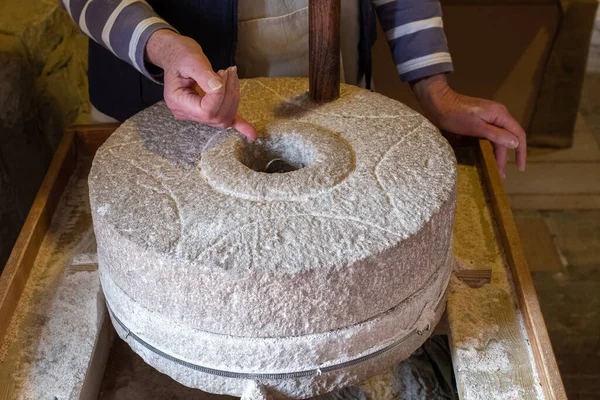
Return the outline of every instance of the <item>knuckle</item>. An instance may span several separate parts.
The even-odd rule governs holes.
[[[508,114],[508,110],[504,104],[498,103],[493,103],[492,108],[493,112],[500,115],[501,114]]]
[[[482,135],[484,138],[489,140],[495,143],[498,141],[498,135],[494,132],[490,130],[484,130]]]

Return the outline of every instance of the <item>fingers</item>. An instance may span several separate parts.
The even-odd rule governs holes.
[[[168,106],[171,110],[176,118],[197,121],[201,119],[202,117],[200,105],[202,100],[202,97],[193,87],[181,86],[168,93],[169,86],[165,83],[165,100]]]
[[[524,142],[523,144],[519,146],[516,150],[516,164],[520,171],[525,171],[527,153],[526,149],[526,143]]]
[[[204,118],[211,119],[215,118],[218,114],[220,108],[225,98],[226,89],[225,84],[225,78],[214,72],[210,63],[206,57],[202,54],[194,54],[194,56],[184,61],[180,71],[182,78],[191,78],[201,88],[204,93],[201,99],[200,108],[198,112],[202,114]]]
[[[503,108],[504,112],[501,112],[498,117],[497,120],[498,125],[509,131],[517,137],[519,141],[519,144],[515,151],[516,155],[516,160],[517,166],[519,170],[524,171],[526,163],[527,150],[527,146],[526,133],[520,125],[508,112],[505,107]]]
[[[236,67],[231,67],[224,71],[222,70],[216,73],[211,70],[207,72],[197,65],[185,74],[181,72],[166,74],[165,79],[165,100],[176,118],[194,121],[221,128],[225,128],[231,126],[250,139],[254,139],[258,136],[255,128],[238,115],[236,115],[239,105],[240,96],[239,92],[240,88]],[[221,86],[214,90],[207,86],[206,79],[212,79],[213,75],[217,77]],[[196,65],[204,62],[196,60]],[[206,63],[210,69],[210,65],[206,59]],[[203,64],[202,68],[207,67]]]
[[[525,167],[526,159],[526,136],[525,132],[516,120],[511,116],[506,107],[501,104],[485,100],[461,95],[453,91],[446,85],[442,85],[443,90],[429,93],[420,102],[426,112],[439,128],[462,135],[486,138],[492,142],[496,150],[497,161],[500,172],[504,176],[507,157],[507,148],[515,149],[517,165],[522,171]]]
[[[237,67],[229,67],[224,73],[224,78],[226,90],[224,99],[218,114],[220,120],[229,127],[232,123],[234,118],[239,104],[239,89],[237,83]]]
[[[519,147],[519,141],[517,137],[508,131],[504,129],[500,128],[488,123],[482,122],[479,126],[477,130],[482,133],[480,135],[489,140],[495,144],[507,147],[513,149]]]
[[[179,69],[183,78],[190,78],[194,80],[206,94],[213,93],[224,93],[224,83],[222,79],[218,74],[214,72],[209,60],[202,53],[196,53],[192,56],[182,61],[182,64]]]
[[[494,153],[496,161],[497,166],[501,177],[504,179],[506,176],[506,166],[508,157],[507,156],[507,149],[506,147],[501,145],[495,144],[494,147]]]
[[[191,120],[215,126],[227,127],[231,125],[235,112],[229,116],[232,103],[237,102],[239,98],[239,94],[235,93],[235,82],[232,82],[227,88],[228,75],[227,71],[219,71],[215,74],[223,81],[222,93],[217,95],[207,93],[200,87],[198,83],[191,79],[186,79],[179,76],[165,81],[165,90],[164,97],[167,104],[177,118]]]
[[[228,115],[232,116],[233,120],[232,127],[245,136],[254,141],[257,137],[257,132],[255,128],[249,123],[240,116],[236,114],[239,106],[240,93],[239,95],[240,88],[239,79],[237,75],[237,68],[233,67],[232,80],[228,81],[228,85],[233,85],[233,94],[229,111]]]
[[[255,128],[241,117],[238,115],[236,115],[233,122],[232,127],[245,136],[252,140],[257,139],[257,132]]]
[[[238,110],[240,101],[240,83],[239,78],[237,74],[237,67],[234,66],[233,81],[233,87],[234,87],[232,100],[228,116],[233,120]]]
[[[494,102],[491,106],[492,111],[488,122],[494,125],[502,128],[509,132],[517,138],[519,143],[515,148],[517,166],[522,172],[525,168],[526,162],[526,152],[527,146],[526,133],[520,125],[509,113],[505,106]]]

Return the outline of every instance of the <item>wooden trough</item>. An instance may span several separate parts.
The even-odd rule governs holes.
[[[95,245],[87,200],[87,175],[93,154],[119,125],[89,125],[67,130],[47,173],[0,280],[0,400],[32,397],[31,393],[42,393],[52,398],[57,394],[39,385],[45,383],[51,386],[61,379],[65,380],[67,398],[97,399],[114,335],[97,285],[86,293],[80,286],[82,309],[86,303],[93,312],[93,321],[71,321],[76,331],[57,338],[51,337],[53,321],[61,311],[60,303],[72,288],[65,286],[73,276],[96,274]],[[459,162],[457,210],[454,233],[455,273],[450,286],[446,323],[437,329],[449,337],[459,398],[487,398],[566,399],[565,393],[536,294],[501,180],[497,171],[491,145],[488,141],[467,140],[453,145]],[[48,355],[42,350],[54,339],[61,340],[61,355],[46,371],[37,364],[49,365]],[[70,361],[71,369],[64,370],[65,360]],[[79,318],[76,309],[70,311],[74,318]],[[500,361],[495,368],[488,360]],[[82,344],[81,331],[88,334]]]

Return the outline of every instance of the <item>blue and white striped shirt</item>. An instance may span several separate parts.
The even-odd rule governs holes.
[[[442,12],[439,0],[371,0],[384,30],[402,81],[411,81],[433,75],[453,71],[452,62],[443,28]],[[156,77],[148,71],[144,58],[145,47],[151,35],[158,29],[175,29],[160,17],[145,0],[61,0],[63,6],[78,24],[84,33],[119,57],[133,66],[148,78],[157,81]]]

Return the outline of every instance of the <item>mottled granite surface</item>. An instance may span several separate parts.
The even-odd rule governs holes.
[[[456,185],[456,164],[452,150],[433,125],[404,105],[380,95],[350,86],[342,86],[340,100],[319,106],[308,99],[306,79],[269,79],[243,80],[240,114],[259,129],[262,138],[251,144],[234,132],[175,119],[162,102],[129,119],[98,151],[89,177],[91,202],[103,288],[112,314],[125,324],[116,329],[147,362],[186,385],[220,393],[240,395],[247,383],[243,380],[211,376],[171,363],[129,337],[129,330],[168,355],[210,368],[245,373],[290,372],[333,365],[365,355],[403,339],[406,343],[381,356],[347,370],[305,378],[261,382],[276,392],[296,397],[307,397],[353,383],[410,355],[428,337],[427,331],[440,317],[451,268],[451,237]],[[268,174],[263,170],[273,158],[286,160],[292,172]]]

